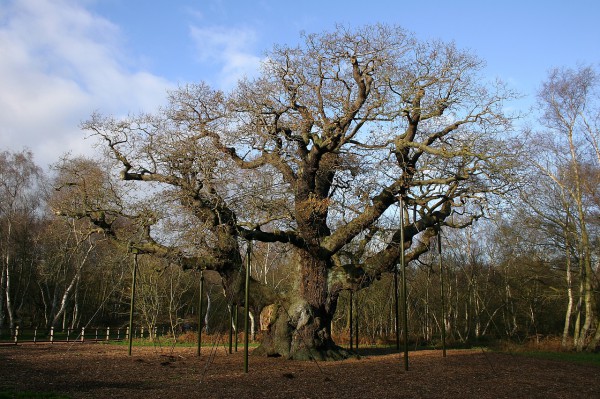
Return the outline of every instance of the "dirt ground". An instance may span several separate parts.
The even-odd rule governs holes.
[[[203,348],[202,357],[196,357],[196,348],[134,347],[131,358],[125,345],[71,344],[25,344],[17,346],[0,346],[0,390],[55,392],[75,398],[346,398],[600,398],[600,367],[529,358],[519,355],[496,353],[485,350],[449,350],[445,359],[439,351],[409,352],[409,370],[405,372],[402,356],[364,348],[360,358],[336,362],[298,362],[275,358],[249,357],[249,373],[244,373],[243,350],[229,355],[224,348]]]

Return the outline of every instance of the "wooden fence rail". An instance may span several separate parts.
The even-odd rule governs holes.
[[[0,344],[10,344],[17,345],[20,343],[32,343],[85,342],[116,341],[125,340],[129,340],[129,327],[123,328],[99,327],[75,329],[56,329],[53,327],[48,330],[39,328],[23,328],[17,326],[13,329],[6,329],[0,330]],[[149,338],[156,337],[158,333],[158,328],[149,329],[142,327],[135,327],[133,330],[133,338]]]

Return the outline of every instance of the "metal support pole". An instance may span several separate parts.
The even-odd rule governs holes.
[[[233,354],[233,310],[234,304],[228,306],[229,310],[229,335],[228,346],[229,354]]]
[[[399,314],[398,281],[398,266],[396,263],[394,270],[394,294],[395,316],[395,321],[396,343],[396,348],[399,353],[400,351],[400,325]]]
[[[353,348],[353,292],[351,289],[350,294],[349,315],[349,330],[350,350],[354,349]]]
[[[359,348],[359,316],[358,297],[358,293],[357,291],[356,297],[355,312],[356,310],[355,319],[355,347],[357,351]]]
[[[245,277],[245,298],[244,303],[245,307],[244,314],[244,323],[245,321],[244,330],[244,372],[248,374],[248,360],[249,338],[249,297],[250,275],[251,259],[250,261],[251,253],[251,243],[249,240],[247,248],[246,270]]]
[[[130,306],[129,331],[129,341],[128,354],[130,357],[132,353],[133,329],[133,319],[135,300],[136,279],[138,264],[137,255],[137,250],[135,250],[134,255],[133,278],[132,282],[131,295]]]
[[[442,341],[443,357],[446,357],[446,334],[445,311],[445,301],[444,282],[444,278],[442,258],[442,248],[441,231],[441,227],[438,231],[438,257],[439,263],[440,283],[441,305],[441,335]]]
[[[404,251],[404,206],[402,197],[401,196],[399,201],[400,211],[400,235],[401,247],[400,254],[402,273],[402,292],[403,314],[404,345],[404,367],[405,371],[408,371],[409,364],[408,359],[408,314],[407,293],[406,270]]]
[[[203,320],[202,315],[203,307],[202,309],[203,291],[204,279],[203,275],[203,271],[201,269],[200,273],[199,294],[199,299],[198,322],[198,337],[197,356],[201,356],[201,344],[202,338]]]
[[[235,311],[234,318],[234,331],[235,337],[234,348],[235,352],[238,352],[238,325],[239,327],[238,320],[239,310],[237,304],[234,307]]]

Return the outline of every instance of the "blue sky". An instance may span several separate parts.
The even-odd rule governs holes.
[[[411,31],[420,39],[439,39],[455,42],[458,47],[469,49],[488,63],[485,72],[488,78],[500,78],[527,97],[515,106],[526,107],[532,103],[536,90],[551,67],[573,67],[580,63],[598,66],[600,62],[600,4],[597,0],[445,1],[346,1],[196,0],[0,0],[0,150],[30,148],[41,166],[56,162],[62,153],[92,154],[92,143],[77,126],[94,111],[118,115],[153,110],[164,102],[166,91],[184,83],[203,80],[218,88],[230,89],[239,77],[254,74],[264,53],[275,44],[293,44],[299,41],[301,30],[310,33],[332,29],[336,23],[354,26],[380,22],[399,25]]]

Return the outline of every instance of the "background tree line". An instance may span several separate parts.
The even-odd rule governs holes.
[[[561,336],[564,347],[595,350],[600,339],[598,286],[600,205],[600,149],[598,73],[593,67],[582,66],[575,69],[553,69],[540,87],[535,113],[540,119],[507,139],[515,153],[511,170],[496,171],[510,176],[513,189],[475,204],[479,209],[460,208],[463,213],[477,215],[477,221],[461,229],[442,228],[442,269],[439,265],[434,235],[414,236],[423,255],[415,256],[408,268],[409,335],[414,342],[435,343],[444,324],[452,341],[464,343],[489,338],[523,339],[541,335]],[[68,157],[58,161],[47,176],[35,163],[32,154],[26,150],[19,152],[3,151],[0,156],[0,253],[3,259],[0,292],[0,329],[29,326],[71,328],[89,325],[124,325],[127,319],[131,280],[132,255],[124,240],[113,240],[102,226],[107,216],[91,209],[117,209],[146,218],[137,225],[125,216],[109,221],[120,226],[119,234],[152,239],[146,228],[162,220],[165,242],[183,248],[222,244],[189,231],[189,217],[166,218],[161,215],[180,210],[150,204],[153,187],[146,194],[135,191],[131,185],[119,184],[107,161]],[[199,274],[182,268],[170,258],[149,254],[140,256],[138,322],[147,326],[166,325],[174,332],[193,326],[197,319]],[[350,284],[341,291],[331,331],[339,337],[348,335],[349,290],[353,290],[361,338],[373,342],[390,340],[395,334],[394,292],[390,272],[385,270],[372,285]],[[295,290],[293,243],[270,238],[254,246],[251,271],[253,279],[279,293]],[[227,308],[232,299],[217,276],[209,274],[208,294],[204,301],[206,328],[210,333],[228,328]],[[270,192],[258,192],[252,207],[244,208],[249,220],[289,208],[281,182],[270,181]],[[235,179],[218,159],[210,159],[211,164],[233,189]],[[359,209],[361,204],[340,201],[333,213],[343,227],[345,207]],[[413,210],[407,208],[405,217],[408,225],[419,225],[416,201]],[[488,179],[499,179],[487,169],[476,177],[483,187]],[[171,168],[185,168],[188,159],[173,157]],[[176,93],[177,101],[193,101],[185,91]],[[126,167],[128,160],[108,142]],[[283,52],[279,55],[291,62],[296,55]],[[267,183],[254,180],[245,183],[262,187]],[[373,236],[386,237],[379,225]],[[357,173],[366,185],[376,183]],[[235,150],[223,146],[222,150],[236,156]],[[258,320],[260,308],[255,308],[253,318]],[[285,79],[296,73],[291,66]],[[443,274],[444,307],[441,299]],[[345,190],[343,180],[336,189]],[[311,212],[319,213],[318,203]],[[441,113],[446,105],[437,104]],[[235,270],[228,278],[235,280]]]

